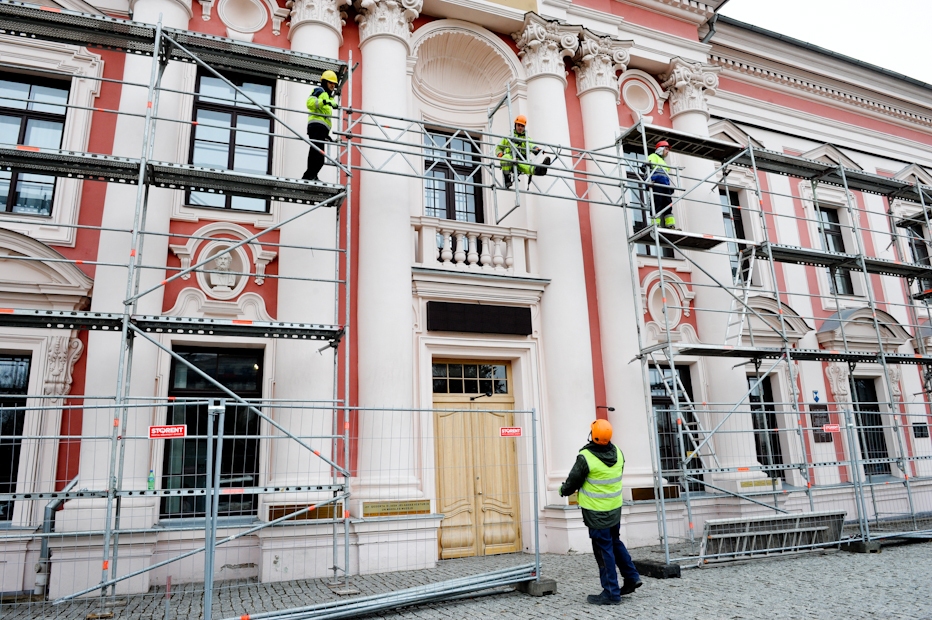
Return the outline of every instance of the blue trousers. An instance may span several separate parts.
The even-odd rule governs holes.
[[[619,535],[620,524],[611,528],[601,529],[589,529],[589,533],[595,558],[599,567],[600,579],[604,594],[613,600],[620,600],[620,588],[616,571],[617,567],[625,581],[639,581],[639,575],[628,552]]]

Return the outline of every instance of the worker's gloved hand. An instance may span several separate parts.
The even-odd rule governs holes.
[[[560,496],[563,497],[565,496],[564,491],[564,486],[565,485],[561,484],[559,491]]]
[[[541,152],[541,148],[539,147],[534,147],[533,150],[533,154],[536,155],[537,155]]]

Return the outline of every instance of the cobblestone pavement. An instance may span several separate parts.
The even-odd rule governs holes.
[[[616,607],[594,607],[585,602],[586,595],[600,590],[596,565],[591,554],[542,555],[542,575],[557,580],[558,594],[537,598],[516,592],[418,606],[367,616],[392,620],[484,618],[506,617],[510,620],[546,618],[589,619],[768,619],[932,619],[932,542],[885,546],[880,554],[854,554],[832,550],[790,557],[755,560],[684,570],[680,579],[658,580],[644,577],[644,586]],[[320,579],[266,584],[251,582],[220,582],[214,601],[213,618],[220,619],[341,599]],[[2,620],[68,619],[83,620],[91,614],[112,613],[114,620],[162,620],[164,616],[164,590],[155,587],[149,594],[116,599],[104,604],[98,599],[56,606],[45,603],[25,603],[0,606]],[[435,569],[354,577],[353,584],[363,596],[431,583],[529,561],[531,556],[499,556],[439,562]],[[172,589],[171,620],[195,620],[202,617],[202,584],[187,584]],[[634,549],[633,556],[645,558],[653,555],[652,549]]]

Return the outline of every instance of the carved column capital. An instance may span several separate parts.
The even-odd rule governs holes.
[[[351,0],[288,0],[285,5],[290,11],[290,30],[289,37],[300,26],[309,23],[321,23],[331,28],[342,37],[342,28],[345,23],[346,13],[342,10],[343,6],[351,4]]]
[[[66,336],[54,336],[49,339],[49,344],[46,375],[44,379],[43,395],[61,398],[69,392],[72,382],[72,374],[74,366],[84,349],[83,343],[79,339]]]
[[[357,0],[356,6],[358,13],[356,17],[359,27],[361,44],[373,36],[393,36],[408,44],[412,23],[419,15],[423,6],[423,0]]]
[[[575,55],[573,68],[577,76],[577,95],[581,95],[593,89],[608,89],[617,94],[619,90],[619,82],[617,74],[625,70],[630,59],[629,50],[633,45],[633,41],[619,41],[607,36],[598,36],[588,31],[583,31],[577,51]]]
[[[547,20],[534,13],[527,13],[522,31],[511,34],[519,49],[519,56],[526,71],[528,80],[541,76],[557,77],[565,82],[565,72],[563,59],[574,55],[579,46],[579,37],[583,27],[564,24],[556,21]]]
[[[709,116],[706,95],[714,95],[719,83],[718,76],[722,68],[676,57],[671,60],[669,72],[664,76],[662,85],[670,94],[669,98],[671,103],[671,119],[684,112],[697,111]]]

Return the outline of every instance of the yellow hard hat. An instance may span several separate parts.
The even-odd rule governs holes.
[[[321,78],[322,81],[327,81],[338,85],[339,80],[335,72],[331,70],[327,70],[322,73]]]
[[[592,441],[597,444],[602,445],[607,445],[611,440],[613,431],[612,426],[607,420],[599,419],[592,423],[591,428]]]

